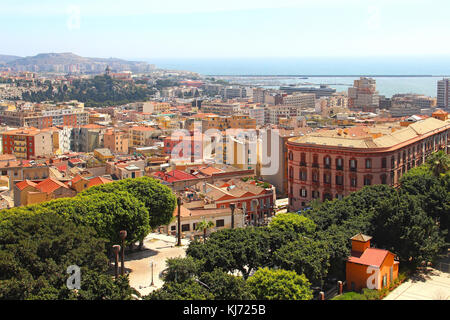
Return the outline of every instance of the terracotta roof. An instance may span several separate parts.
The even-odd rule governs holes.
[[[362,253],[352,251],[351,255],[348,260],[350,262],[364,265],[380,267],[386,257],[390,252],[387,250],[372,248],[368,248],[361,254]]]
[[[90,187],[103,184],[110,183],[114,181],[103,177],[95,177],[91,179],[89,179],[89,181],[88,186]]]
[[[29,180],[23,180],[25,181],[18,182],[16,185],[19,190],[23,190],[28,186],[36,187],[37,184]]]
[[[36,188],[42,192],[44,192],[49,193],[49,194],[62,187],[64,188],[68,188],[68,186],[61,182],[52,178],[49,178],[41,182],[39,182],[36,186]]]
[[[153,174],[155,176],[159,178],[164,181],[171,182],[186,180],[196,179],[196,177],[190,174],[180,170],[173,170],[169,172],[165,172],[159,171]]]

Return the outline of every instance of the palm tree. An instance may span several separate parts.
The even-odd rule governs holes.
[[[450,157],[442,150],[432,154],[427,160],[427,162],[431,170],[436,177],[440,177],[440,174],[445,174],[450,168]]]
[[[204,234],[204,236],[203,238],[205,242],[207,230],[213,227],[214,225],[215,224],[211,221],[208,221],[204,219],[203,220],[196,224],[196,230],[201,231],[203,230]]]

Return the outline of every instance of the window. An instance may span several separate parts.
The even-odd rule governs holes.
[[[342,186],[343,184],[343,176],[337,175],[336,178],[336,185]]]
[[[382,168],[386,168],[387,164],[387,162],[386,158],[382,158],[381,164]]]
[[[291,178],[292,180],[294,173],[293,172],[293,168],[291,167],[289,167],[289,178]]]
[[[366,169],[371,169],[372,165],[372,163],[371,159],[366,159],[365,164]]]
[[[324,164],[325,168],[330,168],[331,166],[331,158],[327,156],[327,157],[324,158]]]
[[[289,160],[293,160],[293,153],[291,152],[289,152]],[[250,150],[249,149],[249,151],[250,151]]]
[[[386,184],[387,182],[387,176],[384,174],[380,176],[381,184]]]
[[[372,180],[370,176],[365,176],[364,179],[364,185],[366,186],[370,186],[372,183],[371,179]]]
[[[331,174],[324,174],[324,183],[327,184],[331,184]]]
[[[308,197],[307,196],[307,190],[305,189],[300,189],[300,196],[304,198]]]
[[[300,165],[302,166],[306,166],[306,155],[305,153],[301,153],[301,161]]]
[[[171,231],[176,231],[176,226],[174,225],[172,226],[171,227]]]
[[[395,156],[391,157],[391,168],[394,168],[395,166],[395,157],[393,157]]]
[[[341,158],[337,158],[336,161],[336,169],[339,170],[343,170],[343,159]]]
[[[186,231],[190,231],[190,224],[184,224],[181,226],[181,230],[182,232]]]
[[[224,227],[224,219],[219,219],[221,220],[216,220],[216,227]]]
[[[318,175],[317,171],[314,171],[313,174],[312,178],[313,182],[318,182]]]
[[[307,171],[302,170],[301,172],[300,170],[300,180],[303,181],[307,181]]]
[[[351,177],[350,180],[351,187],[352,187],[356,188],[357,186],[357,178],[355,177]]]
[[[351,159],[350,162],[350,170],[352,171],[356,171],[357,167],[357,161],[355,159]]]
[[[312,191],[312,196],[314,199],[318,199],[320,196],[320,195],[319,191],[314,191],[316,190]]]
[[[313,167],[319,167],[318,160],[318,155],[313,155]]]
[[[387,285],[387,277],[386,273],[383,277],[383,287],[386,287]]]

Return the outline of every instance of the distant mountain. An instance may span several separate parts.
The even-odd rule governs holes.
[[[3,64],[5,64],[18,59],[23,58],[19,56],[7,55],[0,55],[0,65]]]
[[[86,73],[96,73],[104,71],[108,65],[113,72],[127,71],[138,72],[146,72],[154,69],[154,65],[151,65],[145,62],[130,61],[114,58],[91,58],[83,57],[70,53],[42,53],[34,56],[10,58],[9,60],[5,60],[7,66],[19,71],[46,72],[63,72]],[[0,56],[0,62],[2,57],[11,57],[9,56]]]

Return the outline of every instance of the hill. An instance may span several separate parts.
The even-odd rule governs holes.
[[[104,71],[108,64],[112,70],[118,72],[123,71],[142,72],[146,72],[154,69],[154,66],[144,62],[130,61],[114,58],[92,58],[84,57],[71,53],[42,53],[35,56],[22,57],[0,56],[0,63],[1,61],[1,57],[6,57],[5,62],[6,66],[10,67],[17,71],[50,72],[64,72],[87,73],[98,73]]]

